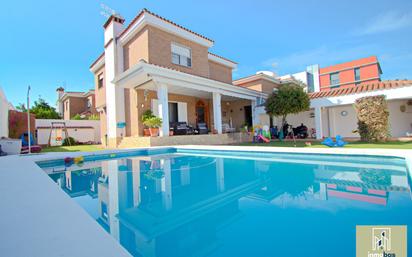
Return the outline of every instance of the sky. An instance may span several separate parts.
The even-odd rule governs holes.
[[[56,87],[63,86],[68,91],[85,91],[94,88],[92,74],[89,70],[89,66],[103,50],[103,25],[106,19],[101,13],[101,4],[105,4],[123,16],[128,24],[139,12],[142,8],[147,8],[153,12],[214,40],[215,44],[210,51],[238,62],[238,67],[233,74],[234,79],[253,74],[261,70],[273,71],[280,75],[302,71],[309,65],[318,63],[321,67],[372,55],[377,55],[383,71],[382,79],[412,79],[412,0],[395,1],[370,0],[320,1],[277,1],[213,0],[205,1],[107,0],[103,1],[85,0],[58,1],[54,0],[24,1],[15,0],[0,2],[0,85],[9,101],[16,105],[26,101],[27,86],[31,85],[31,98],[36,99],[40,96],[52,104],[56,103]]]

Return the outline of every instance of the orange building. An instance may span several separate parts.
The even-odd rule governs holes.
[[[347,88],[354,87],[362,83],[372,83],[381,81],[380,75],[382,74],[382,69],[381,71],[380,65],[376,56],[368,57],[334,65],[318,69],[319,71],[320,91],[327,91],[331,89],[338,88]]]

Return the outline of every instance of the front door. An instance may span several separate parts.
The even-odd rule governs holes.
[[[201,100],[199,100],[196,104],[196,124],[201,123],[206,123],[209,127],[208,120],[208,106]]]
[[[251,105],[247,106],[244,106],[244,109],[245,121],[249,128],[250,127],[253,125],[252,122],[252,112]]]

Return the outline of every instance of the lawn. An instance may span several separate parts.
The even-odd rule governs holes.
[[[100,145],[78,145],[74,146],[60,146],[46,147],[42,149],[42,152],[86,152],[90,152],[102,150],[106,149],[104,148]]]
[[[384,143],[376,143],[354,142],[348,142],[350,143],[344,147],[346,148],[370,148],[393,149],[412,149],[412,142],[391,141]],[[99,145],[78,145],[74,146],[69,146],[49,147],[45,147],[42,152],[80,152],[78,151],[86,152],[90,152],[97,151],[106,149]],[[269,143],[248,143],[236,144],[242,146],[250,146],[283,147],[294,147],[294,141],[287,141],[281,142],[277,141],[273,141]],[[311,142],[312,146],[306,146],[304,141],[297,141],[295,146],[299,147],[325,148],[327,147],[319,143],[321,142],[313,141]]]
[[[393,149],[412,149],[412,142],[389,141],[391,142],[380,143],[376,143],[354,142],[348,142],[350,143],[344,147],[347,148],[370,148]],[[278,141],[272,141],[269,143],[243,143],[237,145],[244,146],[266,146],[271,147],[269,146],[276,147],[295,147],[295,143],[292,141],[286,141],[282,142]],[[302,147],[323,148],[327,148],[327,146],[321,145],[320,142],[311,142],[312,146],[306,146],[304,141],[297,141],[296,144],[297,147]]]

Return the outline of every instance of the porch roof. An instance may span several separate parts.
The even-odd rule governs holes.
[[[343,105],[347,105],[355,103],[356,99],[363,97],[381,95],[385,95],[386,99],[389,100],[412,99],[412,80],[402,80],[400,81],[387,81],[376,83],[366,84],[362,84],[356,87],[351,88],[333,89],[333,90],[310,93],[309,96],[311,99],[311,108],[320,107],[325,107]]]
[[[141,59],[138,64],[126,71],[115,77],[114,82],[118,86],[126,88],[144,88],[145,84],[151,81],[155,84],[164,84],[182,89],[187,89],[187,91],[199,91],[211,93],[220,93],[223,95],[242,99],[255,100],[258,98],[266,98],[267,94],[250,89],[241,87],[202,77],[190,74],[173,69],[147,63]]]
[[[412,87],[412,80],[387,80],[389,81],[384,81],[376,83],[367,83],[361,84],[355,87],[345,88],[338,88],[330,90],[311,93],[309,95],[310,98],[313,99],[325,97],[333,97],[345,95],[355,94],[367,92],[378,91],[403,87]]]

